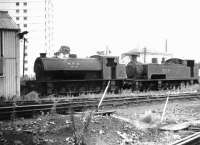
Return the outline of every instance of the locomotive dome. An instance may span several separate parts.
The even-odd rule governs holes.
[[[165,64],[183,64],[184,62],[184,60],[177,58],[171,58],[167,60],[166,59]]]

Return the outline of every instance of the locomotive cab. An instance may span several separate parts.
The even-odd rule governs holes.
[[[125,65],[121,64],[119,64],[119,57],[115,56],[111,56],[99,55],[95,55],[91,56],[91,58],[95,58],[99,60],[99,61],[102,65],[102,73],[101,75],[102,79],[106,80],[117,79],[125,79],[127,78],[125,70]]]

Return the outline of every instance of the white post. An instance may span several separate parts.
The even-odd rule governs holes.
[[[167,97],[163,111],[161,119],[161,124],[163,121],[164,117],[166,110],[166,109],[168,102],[169,97],[169,93],[167,93]]]
[[[100,101],[98,105],[97,112],[104,98],[110,84],[110,81],[109,81],[105,89]]]

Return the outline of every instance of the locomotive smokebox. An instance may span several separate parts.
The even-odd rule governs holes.
[[[126,67],[126,71],[128,79],[129,78],[136,78],[134,79],[138,78],[141,78],[143,74],[144,68],[143,70],[143,65],[140,63],[131,61],[131,62],[128,63]]]
[[[126,69],[127,77],[130,78],[140,78],[142,76],[143,72],[143,65],[137,61],[137,59],[138,55],[134,54],[130,55],[130,57],[131,61],[127,64]]]

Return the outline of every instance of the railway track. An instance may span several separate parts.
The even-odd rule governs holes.
[[[196,132],[198,133],[195,133],[186,137],[181,139],[177,141],[170,145],[199,145],[200,143],[200,132]]]
[[[99,97],[89,98],[83,97],[85,98],[77,97],[75,98],[61,99],[55,100],[57,101],[43,100],[38,101],[40,102],[28,101],[8,102],[1,103],[0,106],[0,120],[2,120],[9,119],[13,114],[17,117],[20,117],[29,116],[36,113],[43,112],[48,112],[53,110],[59,113],[65,113],[63,114],[69,113],[71,109],[72,109],[79,112],[89,108],[96,108],[98,104],[100,99]],[[148,102],[162,101],[166,100],[166,95],[162,94],[160,95],[142,95],[134,96],[130,95],[122,96],[115,96],[105,97],[102,103],[102,107],[112,106],[111,107],[126,105],[131,104],[136,104]],[[191,99],[195,98],[200,99],[200,93],[181,93],[177,94],[170,94],[169,96],[169,100]]]

